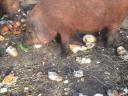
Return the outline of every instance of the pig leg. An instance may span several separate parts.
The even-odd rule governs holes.
[[[69,53],[70,52],[69,48],[69,44],[71,36],[71,34],[67,32],[63,33],[60,34],[61,40],[60,46],[61,50],[61,55],[62,57],[66,57]]]
[[[107,34],[107,46],[108,46],[116,47],[117,43],[116,45],[118,37],[119,33],[118,34],[119,30],[119,25],[113,25],[109,30]]]
[[[77,33],[73,35],[71,39],[71,44],[73,41],[73,43],[81,45],[81,46],[85,44],[83,41],[83,36],[86,34],[84,33],[77,32]]]

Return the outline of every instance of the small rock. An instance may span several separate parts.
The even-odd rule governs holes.
[[[81,46],[81,51],[86,51],[88,48],[84,46]]]
[[[86,42],[88,43],[86,43],[87,49],[92,49],[95,45],[95,43]]]
[[[63,78],[61,76],[57,76],[56,80],[54,80],[58,82],[62,81]]]
[[[124,88],[123,90],[127,95],[128,93],[128,88]]]
[[[28,94],[27,96],[32,96],[32,94]]]
[[[84,93],[79,93],[79,95],[77,96],[88,96],[83,94]]]
[[[111,75],[109,72],[105,71],[104,74],[109,75]]]
[[[64,88],[64,91],[70,91],[70,88]]]
[[[83,78],[81,78],[81,82],[84,82],[86,80]]]
[[[24,89],[24,92],[28,92],[29,90],[28,86],[27,88],[26,86]]]
[[[57,78],[58,74],[55,72],[48,72],[48,75],[49,79],[54,80]]]
[[[110,96],[122,96],[116,91],[118,90],[110,90],[110,88],[107,92],[107,95]]]
[[[81,64],[90,64],[91,63],[91,59],[90,58],[86,58],[76,57],[76,61],[80,63]]]
[[[0,41],[4,41],[5,39],[1,34],[0,37]]]
[[[78,77],[79,78],[84,76],[84,74],[83,70],[76,70],[78,71],[74,71],[74,73],[73,73],[75,77]]]
[[[83,36],[83,42],[87,43],[88,42],[92,43],[96,42],[96,37],[95,37],[92,35],[86,34],[88,35]]]
[[[42,96],[42,94],[38,94],[38,96]]]
[[[16,57],[18,54],[17,49],[12,46],[8,46],[10,47],[7,47],[6,52],[10,55],[14,57]]]
[[[69,46],[71,51],[74,53],[77,53],[79,51],[86,51],[87,49],[87,47],[78,45],[70,44]]]
[[[128,60],[128,52],[123,46],[119,46],[117,49],[117,52],[120,58],[124,60]]]
[[[9,90],[6,88],[1,88],[0,91],[0,93],[5,93]]]
[[[91,63],[91,59],[89,58],[85,58],[86,62],[83,62],[89,64]]]
[[[36,75],[38,80],[40,80],[42,78],[43,74],[42,72],[38,72],[37,75]]]
[[[87,44],[86,45],[87,49],[92,49],[95,45],[96,39],[97,38],[92,35],[85,35],[83,38],[83,42]]]
[[[72,45],[70,44],[69,46],[71,51],[74,53],[76,53],[81,49],[79,45]]]
[[[99,93],[97,93],[93,96],[103,96],[103,94]]]
[[[21,10],[22,15],[25,17],[27,16],[27,14]]]
[[[1,88],[5,85],[3,83],[0,83],[0,88]]]
[[[50,80],[57,81],[57,82],[62,81],[62,77],[60,76],[55,72],[48,72],[48,77]]]
[[[26,19],[22,18],[21,17],[21,22],[24,23],[26,22]]]
[[[119,55],[124,55],[128,53],[126,49],[122,46],[119,46],[117,49],[118,56]]]
[[[64,95],[68,95],[68,92],[64,92]]]
[[[42,45],[41,44],[37,44],[33,46],[38,49],[42,47]]]
[[[98,64],[102,63],[100,61],[96,61],[97,65]]]
[[[69,82],[69,80],[64,80],[64,84],[70,83]]]

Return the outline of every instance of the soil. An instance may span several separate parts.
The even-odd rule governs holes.
[[[0,70],[1,78],[5,73],[6,75],[13,71],[18,78],[18,79],[14,87],[12,87],[10,91],[5,94],[1,94],[0,96],[94,96],[94,94],[99,93],[104,94],[104,96],[108,96],[107,93],[108,89],[115,90],[119,88],[127,87],[128,89],[128,61],[119,58],[119,57],[116,53],[116,49],[112,48],[105,48],[99,45],[96,45],[96,47],[87,51],[83,52],[79,52],[75,54],[69,54],[71,55],[65,58],[60,57],[60,49],[56,43],[57,42],[53,42],[39,49],[36,49],[32,47],[31,48],[28,52],[24,52],[20,50],[18,50],[18,54],[19,53],[17,57],[12,57],[6,54],[5,56],[1,57],[0,58]],[[120,45],[124,47],[128,50],[128,32],[127,28],[122,26],[119,41],[119,45]],[[48,77],[48,73],[49,71],[53,71],[57,72],[61,77],[62,75],[63,80],[59,82],[51,80]],[[92,62],[88,64],[81,64],[76,61],[76,57],[86,58],[90,58]],[[78,70],[83,70],[84,73],[82,77],[75,77],[73,73]],[[123,25],[128,26],[128,22],[127,22]],[[25,88],[29,88],[27,92],[26,93]],[[68,79],[68,83],[64,83],[66,79],[67,81]],[[84,94],[85,95],[80,95],[80,93]]]

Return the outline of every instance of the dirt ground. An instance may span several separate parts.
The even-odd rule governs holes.
[[[116,49],[112,48],[105,48],[101,46],[97,46],[90,50],[86,51],[79,52],[75,54],[72,54],[66,58],[61,58],[59,54],[60,50],[56,43],[54,42],[53,42],[39,49],[36,49],[32,47],[31,48],[28,52],[24,52],[20,50],[18,50],[19,55],[16,57],[12,57],[6,54],[5,56],[0,57],[0,77],[4,76],[12,72],[18,77],[18,79],[13,87],[9,88],[11,90],[4,94],[0,94],[0,96],[93,96],[97,93],[104,94],[103,96],[107,96],[107,92],[109,89],[112,90],[123,90],[123,88],[128,88],[128,61],[124,61],[124,60],[119,58],[119,57],[116,53]],[[121,29],[119,41],[119,45],[123,46],[124,47],[128,50],[128,32],[127,25],[128,27],[128,22],[123,23],[123,24]],[[63,79],[59,82],[51,80],[48,77],[48,72],[50,71],[57,72],[62,78]],[[77,57],[84,58],[89,58],[91,59],[91,63],[85,64],[87,63],[81,64],[75,60]],[[79,77],[75,76],[74,77],[74,72],[82,69],[83,75]],[[126,95],[121,95],[123,96],[127,96],[128,95],[124,94]],[[102,96],[102,95],[96,95],[98,96]],[[112,95],[115,96],[117,95]]]

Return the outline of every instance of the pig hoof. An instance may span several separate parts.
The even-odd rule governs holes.
[[[64,52],[61,53],[61,58],[66,58],[68,54]]]
[[[117,42],[116,40],[112,40],[114,41],[109,41],[105,42],[105,47],[110,48],[117,48],[118,43]]]
[[[107,43],[107,47],[116,47],[117,44],[118,46],[118,41],[117,43],[119,35],[119,33],[117,32],[109,32],[108,34]]]
[[[62,50],[61,53],[61,58],[67,58],[65,57],[69,56],[69,50],[65,49],[67,50]]]
[[[61,47],[61,56],[62,58],[66,58],[70,53],[70,51],[68,47],[64,45],[64,46]]]

